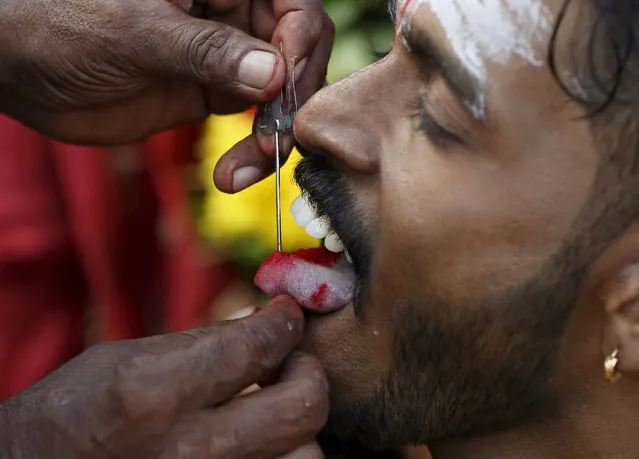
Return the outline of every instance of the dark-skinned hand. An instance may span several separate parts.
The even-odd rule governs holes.
[[[209,328],[142,339],[97,345],[24,392],[0,406],[0,458],[29,458],[104,459],[129,458],[265,459],[285,457],[289,459],[323,457],[313,438],[325,422],[328,414],[328,385],[318,361],[309,355],[292,352],[303,333],[303,314],[290,298],[277,298],[261,312],[247,319],[222,323]],[[260,380],[270,380],[270,384],[260,391],[236,397],[243,389]]]
[[[323,85],[333,40],[333,26],[323,10],[320,0],[7,0],[0,2],[0,111],[51,137],[72,143],[103,145],[125,144],[180,124],[202,121],[211,113],[224,114],[239,112],[277,97],[285,82],[287,59],[295,58],[298,82],[298,99],[301,105]],[[225,158],[216,173],[216,183],[223,191],[237,191],[266,176],[272,169],[273,142],[255,135]],[[288,135],[286,151],[290,151],[293,139]],[[281,42],[285,57],[278,51]]]

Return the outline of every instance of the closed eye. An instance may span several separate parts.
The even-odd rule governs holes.
[[[430,114],[425,97],[420,97],[419,102],[418,109],[416,114],[418,118],[420,128],[428,137],[432,141],[442,147],[448,147],[453,144],[463,144],[462,140],[456,134],[445,128]]]

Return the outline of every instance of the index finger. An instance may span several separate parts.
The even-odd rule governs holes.
[[[247,387],[253,384],[279,367],[302,339],[304,324],[304,316],[299,306],[289,297],[285,296],[273,299],[264,310],[248,318],[229,324],[221,329],[221,333],[203,337],[189,351],[194,364],[198,358],[203,362],[208,358],[208,364],[194,374],[190,373],[186,395],[196,398],[195,405],[216,405],[231,398]]]
[[[307,354],[296,353],[284,362],[281,376],[277,384],[260,391],[233,400],[213,410],[203,410],[187,413],[178,422],[165,443],[170,454],[180,445],[187,445],[202,458],[274,458],[295,450],[311,441],[326,422],[329,410],[328,382],[318,360]]]
[[[218,161],[214,173],[214,182],[219,190],[228,193],[235,193],[240,191],[270,175],[274,169],[274,147],[273,136],[266,136],[256,132],[237,144]],[[332,23],[326,15],[321,15],[320,19],[323,28],[320,42],[307,63],[307,70],[300,76],[298,89],[298,101],[302,104],[314,93],[324,85],[326,70],[332,47],[334,35],[334,28]],[[282,145],[283,159],[286,160],[293,144],[293,139],[291,135],[285,135],[282,139]]]
[[[273,12],[278,25],[275,30],[273,36],[273,43],[279,43],[275,40],[285,41],[287,38],[292,49],[285,50],[295,54],[295,51],[301,51],[305,46],[307,52],[300,56],[308,56],[318,42],[322,26],[322,16],[324,12],[322,0],[259,0],[263,3],[272,3]],[[278,28],[284,26],[283,35],[278,37]],[[294,48],[298,41],[302,39],[302,44],[298,48]]]
[[[275,370],[295,348],[303,335],[304,317],[299,306],[289,297],[284,296],[273,299],[264,310],[246,319],[219,324],[212,327],[194,332],[197,336],[189,338],[189,334],[176,334],[167,337],[169,341],[158,345],[158,353],[151,347],[142,359],[137,359],[136,364],[128,365],[129,371],[119,378],[123,384],[145,389],[124,391],[149,400],[138,400],[135,404],[144,406],[162,404],[172,411],[181,411],[220,404]]]
[[[296,58],[295,64],[310,57],[319,42],[322,28],[322,17],[324,12],[321,0],[257,0],[253,6],[251,22],[254,30],[259,30],[261,37],[271,36],[271,44],[278,46],[282,42],[284,55]],[[273,20],[265,22],[264,17],[270,17],[273,16]],[[273,30],[267,30],[274,26]]]

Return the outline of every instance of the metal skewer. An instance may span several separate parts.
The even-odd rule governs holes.
[[[282,221],[281,198],[281,147],[280,142],[281,134],[292,134],[293,122],[298,108],[297,101],[294,58],[287,62],[287,73],[284,86],[281,88],[279,100],[272,108],[272,115],[275,122],[274,136],[275,140],[275,168],[276,190],[276,218],[277,240],[277,251],[283,251],[282,240]],[[280,42],[280,51],[283,55],[283,44]]]
[[[281,209],[281,194],[280,171],[281,167],[280,162],[280,141],[279,137],[280,129],[280,123],[278,119],[275,120],[276,126],[275,135],[275,155],[276,195],[276,223],[277,245],[277,251],[282,252],[282,232]]]

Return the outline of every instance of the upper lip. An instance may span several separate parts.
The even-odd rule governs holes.
[[[362,309],[362,294],[366,290],[369,279],[370,249],[366,243],[366,228],[353,201],[350,191],[343,180],[344,173],[333,168],[329,158],[302,149],[301,152],[304,157],[300,167],[312,167],[300,173],[302,179],[298,183],[303,193],[316,212],[316,217],[326,218],[330,223],[332,231],[336,233],[341,240],[352,261],[352,266],[355,276],[353,307],[356,315],[360,316]]]
[[[316,208],[316,218],[326,218],[330,224],[332,232],[335,232],[342,242],[345,250],[348,253],[352,260],[353,267],[357,273],[358,260],[359,262],[358,252],[355,248],[355,245],[352,237],[347,237],[347,233],[342,234],[340,222],[335,220],[320,200],[313,196],[312,192],[308,190],[302,190],[309,202]]]
[[[330,155],[317,153],[298,146],[299,151],[303,158],[296,170],[296,178],[302,178],[297,182],[308,201],[316,210],[316,217],[326,218],[330,223],[332,229],[338,236],[351,257],[356,268],[359,259],[357,237],[361,236],[357,232],[359,217],[351,199],[345,195],[350,194],[344,180],[344,172],[335,167]],[[299,174],[298,174],[300,168],[310,167]]]
[[[303,194],[305,195],[309,203],[315,208],[316,214],[316,218],[322,218],[328,220],[331,228],[332,232],[335,232],[342,242],[346,251],[351,255],[353,254],[350,249],[351,245],[350,241],[346,240],[341,233],[339,229],[339,223],[336,225],[333,218],[323,204],[320,199],[316,198],[310,190],[302,189]]]

